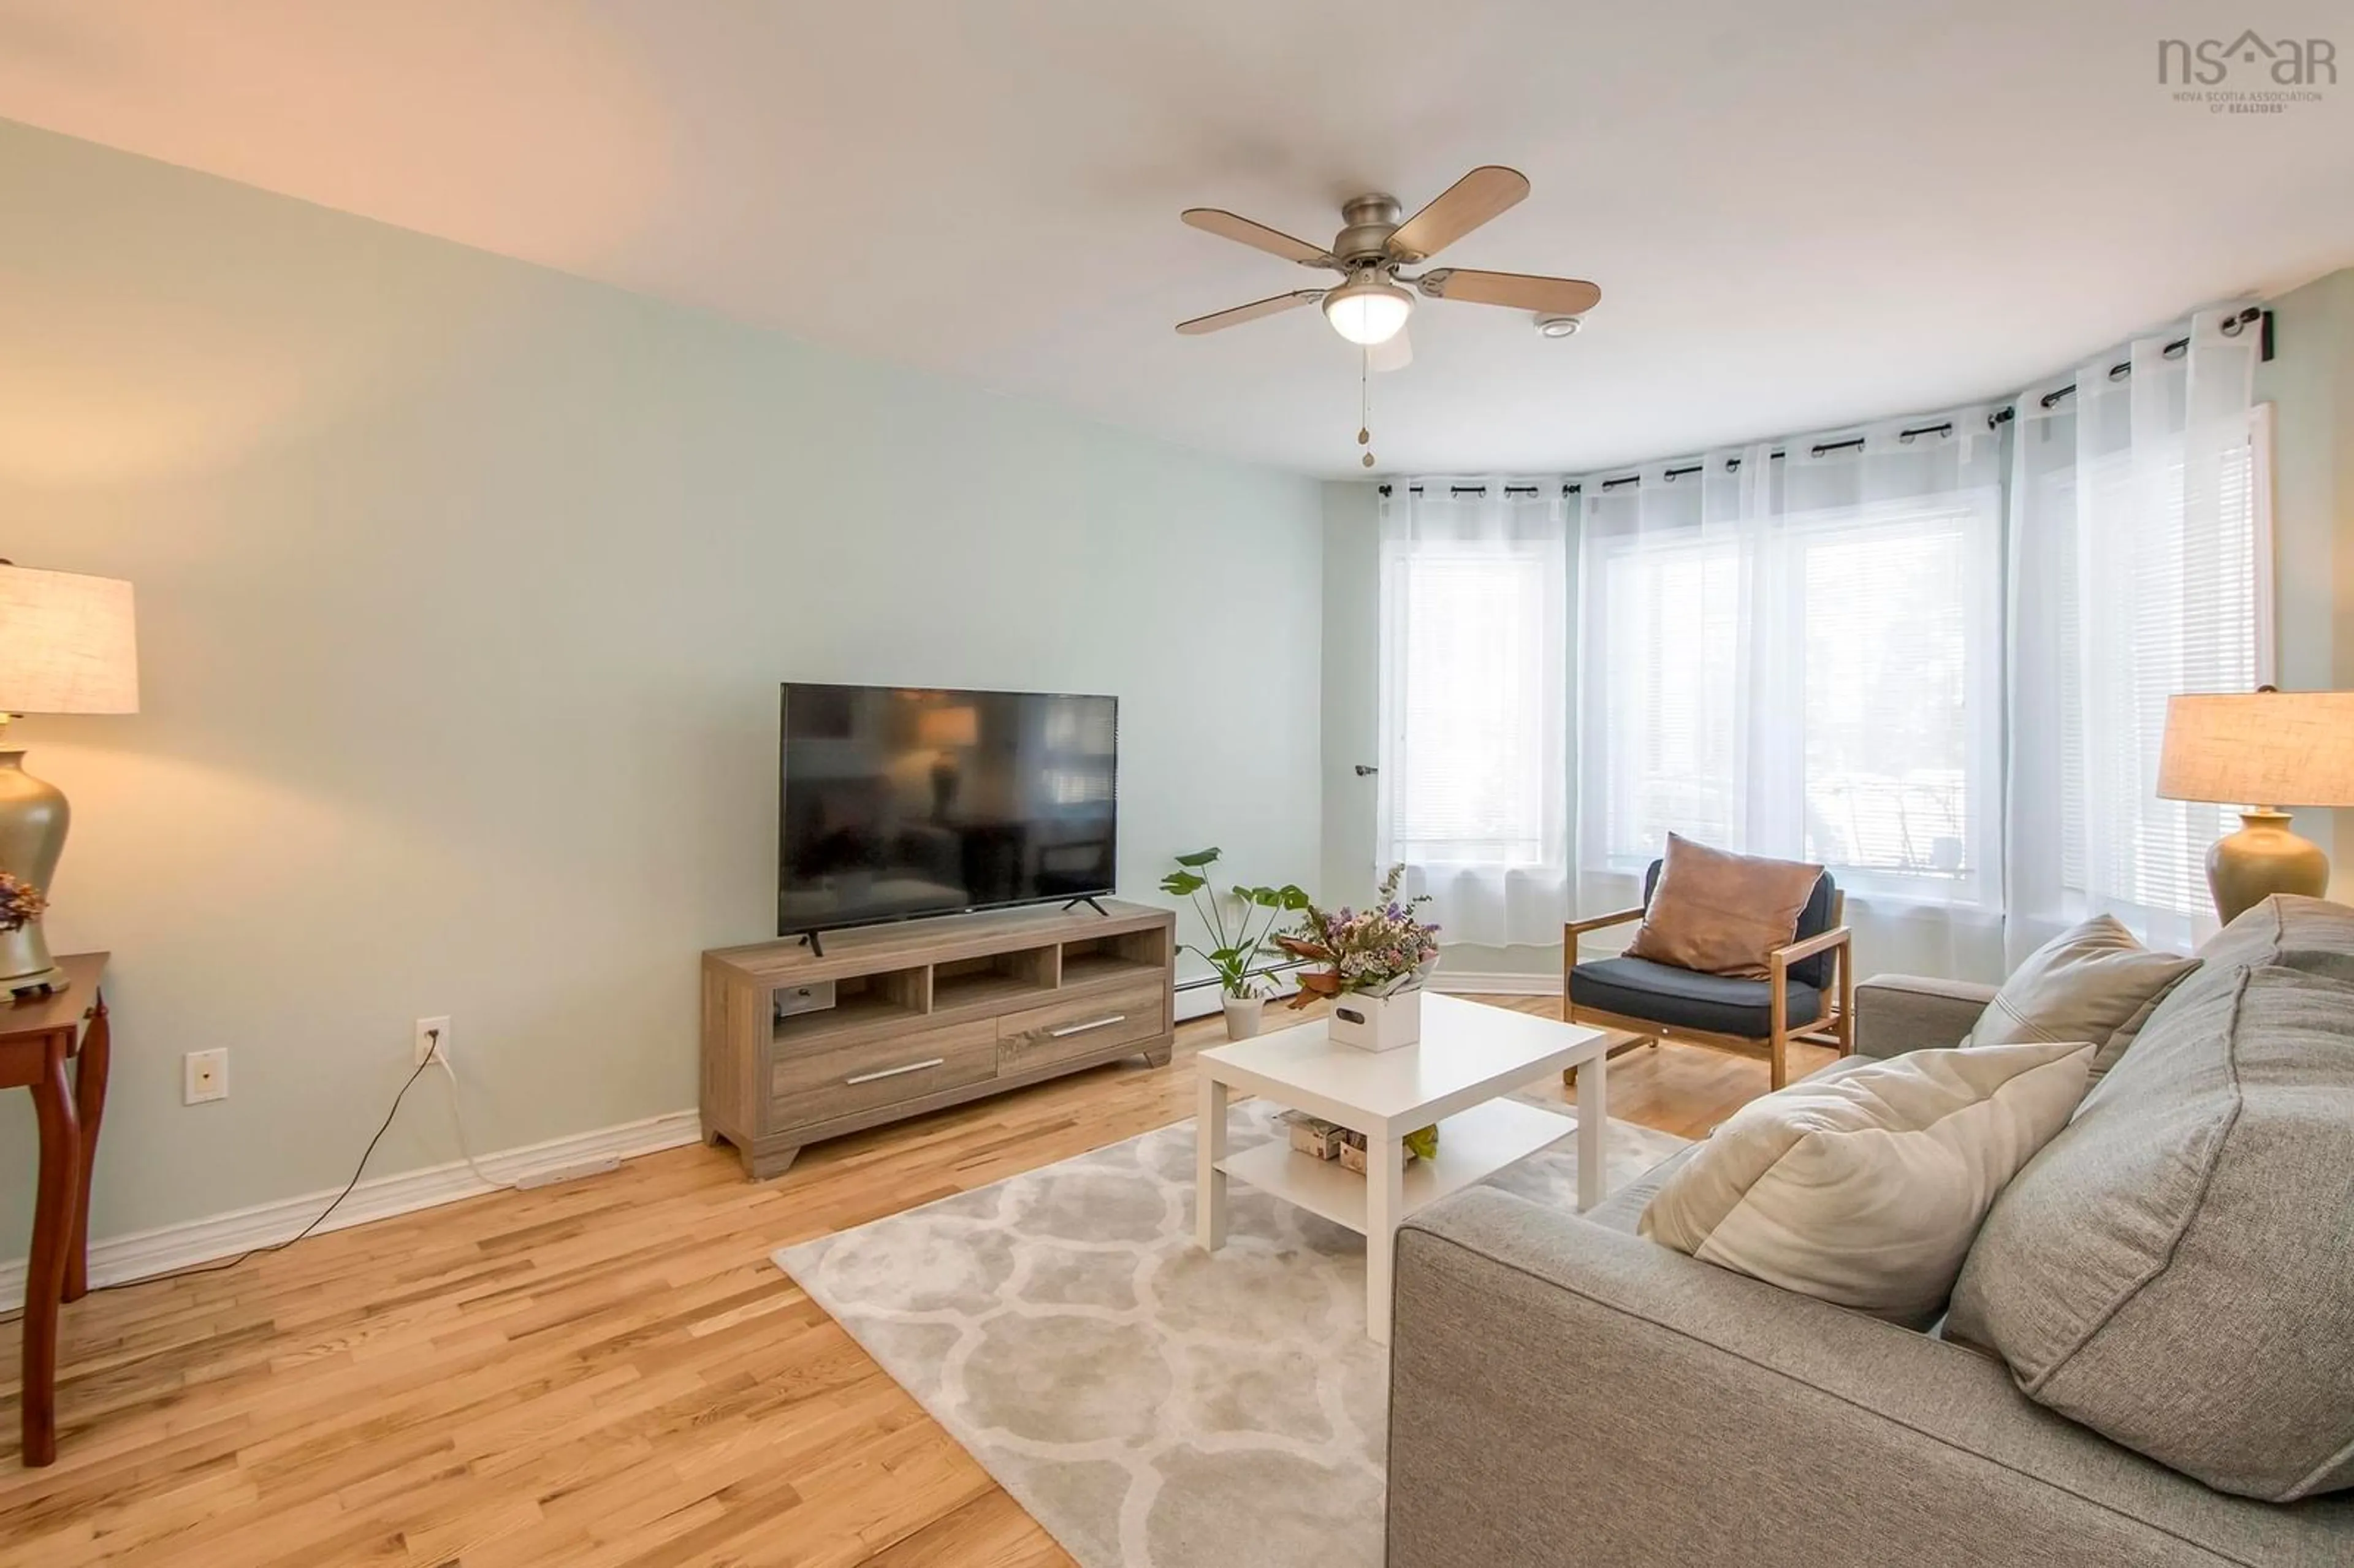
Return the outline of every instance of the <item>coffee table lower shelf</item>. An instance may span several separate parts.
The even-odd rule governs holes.
[[[1197,1092],[1194,1223],[1197,1244],[1212,1254],[1225,1245],[1229,1184],[1235,1180],[1365,1235],[1366,1333],[1377,1343],[1389,1343],[1395,1233],[1406,1217],[1566,1137],[1577,1139],[1578,1207],[1589,1210],[1605,1197],[1607,1099],[1606,1035],[1592,1029],[1435,993],[1423,998],[1423,1035],[1419,1042],[1376,1054],[1333,1042],[1324,1020],[1204,1050],[1194,1060]],[[1228,1143],[1228,1106],[1235,1093],[1309,1112],[1367,1137],[1372,1171],[1363,1174],[1295,1152],[1285,1139],[1239,1152]],[[1580,1066],[1578,1120],[1510,1097]],[[1434,1122],[1441,1128],[1436,1159],[1400,1164],[1402,1138]]]
[[[1409,1163],[1402,1175],[1403,1213],[1410,1214],[1456,1191],[1473,1185],[1518,1160],[1575,1134],[1575,1118],[1512,1100],[1500,1098],[1439,1120],[1439,1141],[1436,1158]],[[1226,1175],[1360,1234],[1367,1232],[1367,1176],[1346,1170],[1338,1160],[1322,1160],[1293,1150],[1287,1140],[1279,1139],[1225,1157],[1216,1163]]]

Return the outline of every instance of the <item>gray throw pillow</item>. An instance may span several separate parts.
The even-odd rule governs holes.
[[[1949,1338],[1995,1351],[2028,1397],[2220,1490],[2283,1502],[2354,1486],[2354,984],[2288,966],[2239,969],[2231,983],[2184,989],[2151,1022],[2134,1048],[2090,1093],[2075,1118],[2001,1192],[1973,1245],[1956,1284],[1946,1330]]]
[[[2168,991],[2199,966],[2196,959],[2146,948],[2121,922],[2102,914],[2079,923],[2041,946],[2003,983],[1964,1043],[1972,1045],[2090,1041],[2096,1046],[2091,1070],[2095,1080],[2115,1064]]]

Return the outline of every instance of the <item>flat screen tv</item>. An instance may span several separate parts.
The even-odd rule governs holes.
[[[899,688],[789,683],[781,690],[778,931],[795,937],[848,926],[1111,893],[1116,880],[1118,706],[1112,696]]]

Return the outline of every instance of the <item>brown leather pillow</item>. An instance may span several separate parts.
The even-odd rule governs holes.
[[[1793,940],[1798,919],[1822,874],[1822,866],[1725,853],[1670,834],[1662,871],[1648,909],[1626,954],[1694,971],[1748,979],[1769,978],[1768,952]]]

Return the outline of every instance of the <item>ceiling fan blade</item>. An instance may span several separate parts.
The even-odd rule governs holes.
[[[1393,233],[1386,245],[1390,254],[1403,262],[1423,260],[1518,204],[1530,193],[1530,182],[1519,171],[1499,165],[1482,165],[1468,173]]]
[[[1175,330],[1182,334],[1200,335],[1295,308],[1322,298],[1324,291],[1310,289],[1275,296],[1180,323]]]
[[[1413,362],[1413,351],[1408,331],[1403,327],[1388,340],[1367,349],[1370,371],[1379,374],[1404,369]]]
[[[1221,209],[1196,207],[1181,213],[1182,221],[1194,228],[1302,264],[1320,266],[1331,266],[1334,258],[1322,248]]]
[[[1592,308],[1601,298],[1600,288],[1587,281],[1461,269],[1443,269],[1425,275],[1418,285],[1425,293],[1439,298],[1519,309],[1543,314],[1580,315]]]

